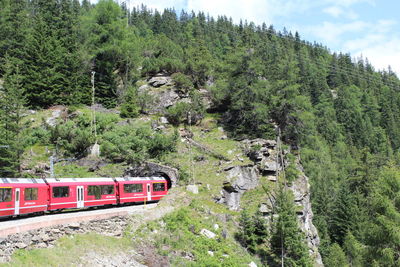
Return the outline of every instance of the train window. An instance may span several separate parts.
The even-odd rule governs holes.
[[[101,190],[100,186],[96,185],[89,185],[88,188],[88,195],[91,196],[95,196],[95,199],[101,199]]]
[[[38,198],[38,188],[25,188],[24,193],[24,199],[25,201],[30,200],[37,200]]]
[[[56,198],[61,198],[68,197],[69,195],[69,187],[67,186],[63,186],[61,187],[53,187],[53,197]]]
[[[143,185],[141,184],[124,184],[124,193],[136,193],[143,192]]]
[[[101,185],[101,191],[102,195],[107,195],[114,194],[114,185]]]
[[[153,183],[153,191],[165,191],[165,184],[163,183]]]
[[[11,202],[12,198],[11,197],[12,193],[12,189],[10,188],[0,188],[0,202]]]

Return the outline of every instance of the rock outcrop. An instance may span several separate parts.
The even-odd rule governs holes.
[[[224,183],[222,193],[222,197],[217,202],[224,203],[232,210],[239,210],[240,206],[240,199],[244,192],[248,190],[253,189],[258,186],[259,182],[259,174],[256,166],[236,166],[225,169],[227,179]]]
[[[170,76],[168,76],[161,74],[157,74],[156,76],[152,77],[148,80],[148,84],[154,87],[160,87],[164,85],[171,85],[173,84],[172,79]]]
[[[297,179],[290,185],[289,184],[289,189],[293,192],[295,204],[299,207],[298,218],[300,225],[300,227],[305,234],[307,243],[309,250],[310,255],[315,259],[316,266],[323,266],[322,259],[318,249],[320,243],[320,239],[316,228],[313,223],[313,213],[311,205],[310,192],[310,185],[307,177],[304,173],[303,168],[297,160],[296,166],[300,173]]]
[[[147,80],[145,84],[141,85],[138,89],[139,95],[147,95],[152,99],[151,104],[146,107],[146,113],[151,114],[159,114],[165,112],[165,110],[171,107],[180,102],[191,103],[191,100],[188,93],[181,90],[176,87],[172,77],[167,75],[163,73],[159,73],[152,77]],[[211,97],[210,92],[206,89],[199,89],[198,92],[202,100],[203,104],[206,109],[209,109],[211,105]]]
[[[188,96],[180,94],[179,90],[173,87],[173,82],[171,77],[159,74],[147,80],[147,84],[142,85],[138,89],[138,93],[142,95],[146,94],[153,99],[152,103],[147,108],[147,114],[155,114],[162,113],[168,108],[174,105],[180,101],[186,100]]]
[[[245,152],[249,159],[253,161],[257,166],[260,172],[265,175],[273,174],[281,168],[281,164],[276,161],[277,155],[276,146],[277,144],[275,140],[256,139],[252,140],[246,140],[241,141],[245,146]]]
[[[318,251],[318,247],[320,242],[317,229],[313,224],[313,214],[311,206],[310,193],[310,184],[298,159],[295,160],[295,165],[299,172],[298,178],[292,183],[288,185],[294,196],[295,205],[299,206],[297,214],[300,227],[305,234],[310,255],[313,257],[316,266],[323,266],[321,256]],[[254,162],[254,166],[248,166],[247,168],[254,168],[254,174],[256,177],[258,172],[267,176],[268,181],[276,182],[276,172],[281,170],[288,164],[285,159],[280,159],[278,156],[277,142],[273,140],[256,139],[252,140],[243,140],[245,154]],[[224,184],[224,201],[230,208],[235,209],[239,208],[239,202],[241,194],[246,190],[253,188],[259,184],[251,181],[258,181],[258,178],[242,178],[245,177],[253,177],[246,172],[240,172],[236,169],[229,175],[241,177],[232,186],[228,187]],[[274,216],[273,211],[275,199],[273,195],[267,197],[265,202],[260,205],[260,212],[266,216]],[[282,151],[283,156],[289,152]],[[244,182],[247,186],[241,186]]]

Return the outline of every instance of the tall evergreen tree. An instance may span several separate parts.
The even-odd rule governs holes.
[[[276,209],[278,217],[274,223],[271,241],[271,248],[277,259],[284,262],[284,266],[313,266],[308,251],[308,249],[305,243],[305,236],[299,228],[296,215],[293,197],[288,191],[284,191],[282,187],[278,194],[276,200]]]
[[[4,67],[5,73],[3,77],[4,79],[4,83],[0,89],[0,167],[1,165],[0,175],[4,177],[17,177],[21,172],[20,168],[21,164],[21,156],[23,151],[22,132],[24,128],[22,121],[25,101],[24,96],[24,90],[22,86],[22,76],[20,75],[18,63],[19,61],[11,57],[6,54],[4,62]]]

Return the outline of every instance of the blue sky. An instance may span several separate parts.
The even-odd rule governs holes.
[[[134,0],[118,0],[118,2],[126,2],[130,6],[136,6],[142,3],[151,8],[161,10],[172,7],[179,11],[183,9],[188,10],[203,11],[213,16],[226,15],[237,22],[241,19],[255,22],[257,24],[265,23],[274,25],[275,29],[281,30],[285,27],[293,32],[297,30],[302,38],[311,42],[316,41],[325,45],[333,51],[339,51],[351,54],[355,58],[361,55],[366,58],[378,69],[387,69],[389,64],[400,77],[400,1],[396,0],[264,0]]]

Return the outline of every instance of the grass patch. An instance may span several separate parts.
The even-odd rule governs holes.
[[[139,233],[147,238],[144,242],[151,246],[156,247],[158,255],[168,256],[172,266],[246,266],[254,259],[231,237],[224,238],[221,231],[226,227],[214,217],[207,213],[207,208],[204,203],[196,200],[187,207],[182,208],[164,217],[163,220],[157,223],[152,222],[138,229]],[[208,229],[216,234],[216,238],[207,238],[201,234],[201,229]],[[216,222],[223,227],[214,230],[213,226]],[[190,255],[191,261],[186,255]],[[208,252],[212,252],[213,256]]]
[[[250,213],[251,214],[253,214],[258,211],[260,204],[264,202],[268,202],[268,196],[266,192],[265,193],[265,189],[269,192],[274,191],[275,183],[270,181],[268,181],[266,177],[260,177],[260,185],[255,188],[251,190],[246,191],[243,195],[241,199],[241,206],[246,208]]]
[[[86,178],[95,177],[99,176],[95,173],[91,172],[85,167],[72,164],[63,165],[63,163],[59,163],[61,164],[55,164],[54,168],[55,170],[55,176],[58,177],[79,178]]]
[[[90,252],[95,252],[104,255],[111,255],[116,252],[127,251],[132,247],[131,241],[127,238],[117,239],[119,238],[108,237],[92,233],[87,234],[66,236],[58,240],[54,248],[47,249],[17,250],[12,257],[11,262],[4,264],[0,264],[0,266],[70,266],[77,266],[82,263],[86,254]]]

